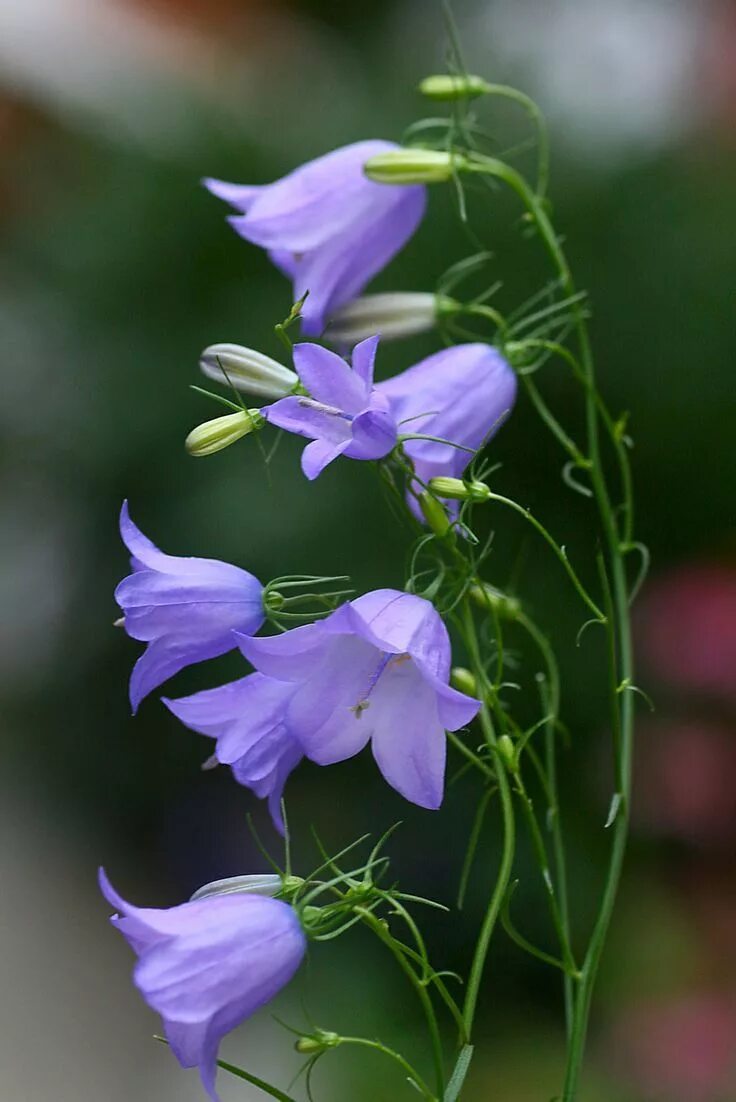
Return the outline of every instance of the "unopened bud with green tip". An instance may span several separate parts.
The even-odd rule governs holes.
[[[454,688],[463,693],[470,696],[477,697],[477,682],[475,677],[471,671],[462,667],[454,667],[451,671],[451,683]]]
[[[486,583],[471,586],[469,593],[470,597],[479,607],[488,611],[492,609],[503,619],[515,620],[521,612],[521,602],[516,598],[508,595]]]
[[[323,1052],[330,1048],[337,1047],[341,1042],[342,1038],[336,1033],[330,1031],[320,1030],[316,1030],[314,1034],[301,1036],[295,1043],[295,1047],[296,1051],[302,1054],[315,1055]]]
[[[453,522],[443,506],[433,495],[424,491],[419,497],[419,505],[422,513],[430,529],[438,536],[444,538],[451,534]]]
[[[378,333],[384,339],[395,339],[414,335],[431,330],[435,325],[438,317],[443,311],[443,297],[427,292],[393,292],[370,294],[360,296],[339,309],[330,319],[326,336],[331,342],[351,345]]]
[[[487,93],[491,90],[491,86],[482,77],[472,74],[461,75],[439,74],[434,74],[423,79],[417,88],[421,94],[436,101],[450,101],[474,98]]]
[[[515,773],[518,768],[518,764],[515,746],[510,737],[506,733],[497,740],[497,750],[499,755],[510,772]]]
[[[491,495],[489,487],[481,481],[467,481],[450,477],[438,476],[430,480],[429,487],[434,493],[441,497],[453,500],[480,502],[487,501]]]
[[[231,445],[242,437],[260,429],[266,420],[256,408],[232,413],[210,420],[199,425],[190,432],[185,441],[185,448],[193,457],[201,457],[213,454]]]
[[[270,357],[256,350],[231,343],[219,343],[206,347],[200,356],[199,365],[204,375],[217,382],[260,398],[277,399],[290,395],[299,382],[296,373]]]
[[[456,172],[466,166],[465,158],[457,154],[442,150],[403,148],[374,156],[364,165],[364,172],[374,182],[389,184],[424,184],[445,182],[451,179]]]
[[[275,897],[290,898],[305,882],[299,877],[267,873],[268,874],[249,874],[230,877],[208,883],[197,890],[191,897],[191,902],[215,896],[233,894],[254,894]]]

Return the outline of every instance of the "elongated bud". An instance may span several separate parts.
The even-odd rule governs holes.
[[[291,393],[299,381],[295,372],[269,357],[253,349],[230,343],[219,343],[207,347],[200,356],[199,365],[203,374],[214,381],[260,398],[278,399]]]
[[[498,753],[508,768],[511,772],[516,772],[518,766],[514,744],[508,735],[504,734],[498,739],[497,746]]]
[[[478,481],[467,482],[459,479],[439,476],[431,479],[429,483],[430,489],[440,497],[456,500],[466,500],[476,502],[483,502],[489,499],[491,492],[489,488],[485,483]]]
[[[419,498],[419,504],[423,515],[428,525],[435,534],[441,537],[446,537],[452,530],[452,521],[442,505],[436,498],[427,492],[423,492]]]
[[[228,447],[242,437],[259,429],[266,421],[257,409],[233,413],[204,422],[191,431],[185,441],[185,446],[190,455],[197,457],[207,456]]]
[[[461,75],[437,74],[426,77],[422,80],[418,87],[419,92],[428,98],[438,101],[450,101],[474,98],[488,92],[491,87],[483,78],[473,74]]]
[[[378,333],[384,340],[406,337],[430,330],[434,327],[441,305],[436,294],[424,292],[372,293],[359,297],[341,308],[330,319],[326,336],[333,343],[353,344]]]
[[[454,667],[451,672],[451,683],[454,688],[470,696],[477,697],[477,684],[475,676],[468,669],[461,667]]]
[[[191,897],[191,902],[218,895],[233,894],[256,894],[276,897],[282,890],[283,882],[282,877],[276,874],[249,874],[231,877],[214,881],[200,887]]]
[[[463,168],[466,163],[464,158],[456,154],[441,150],[404,148],[377,155],[369,160],[364,167],[365,174],[375,182],[390,184],[419,184],[445,182],[449,180],[455,172]]]
[[[521,605],[518,599],[505,594],[486,583],[472,586],[469,591],[470,598],[480,607],[487,611],[491,608],[495,609],[499,616],[508,620],[515,620],[521,611]]]

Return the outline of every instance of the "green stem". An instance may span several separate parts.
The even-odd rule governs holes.
[[[478,641],[470,605],[466,599],[463,604],[463,633],[476,677],[484,689],[484,701],[479,714],[480,721],[485,740],[492,754],[502,813],[503,829],[503,846],[499,871],[479,933],[468,979],[462,1013],[468,1043],[471,1039],[479,990],[482,979],[491,938],[510,882],[515,851],[515,823],[512,794],[505,766],[496,749],[496,738],[488,704],[488,695],[492,688],[488,683],[478,647]]]
[[[616,770],[619,807],[613,826],[613,839],[607,875],[598,912],[581,970],[581,979],[575,1000],[562,1102],[573,1102],[577,1099],[593,990],[620,883],[628,837],[634,717],[632,693],[617,693],[616,706],[620,715]],[[583,377],[591,483],[602,527],[611,579],[611,613],[605,619],[610,644],[617,657],[617,683],[633,684],[633,665],[628,588],[620,538],[601,461],[598,428],[599,409],[592,353],[585,318],[578,305],[574,310]],[[575,286],[567,260],[544,206],[519,173],[510,166],[494,158],[475,156],[466,166],[467,170],[484,173],[502,180],[518,195],[530,214],[559,275],[563,291],[570,297],[575,296]],[[630,513],[627,522],[627,535],[630,524]]]
[[[511,499],[491,492],[487,500],[504,504],[525,518],[545,540],[563,566],[577,592],[598,622],[605,623],[606,618],[604,613],[590,596],[567,558],[564,548],[560,547],[548,531],[533,515],[530,511]]]
[[[546,668],[546,677],[549,687],[542,692],[542,705],[551,714],[545,728],[545,766],[547,781],[546,793],[548,797],[549,823],[555,867],[555,877],[561,924],[567,943],[571,945],[566,859],[560,811],[557,772],[556,736],[560,705],[560,677],[555,654],[547,638],[530,617],[522,611],[517,616],[518,622],[527,632],[538,648]],[[569,1037],[572,1024],[573,1000],[573,991],[571,978],[567,973],[564,977],[564,993],[566,1024]]]
[[[428,1102],[440,1102],[436,1095],[432,1093],[422,1078],[407,1060],[399,1053],[378,1041],[374,1041],[366,1038],[341,1036],[338,1044],[349,1044],[369,1048],[382,1053],[395,1061],[413,1082]]]
[[[441,1100],[444,1090],[444,1071],[441,1039],[435,1011],[426,987],[418,977],[402,951],[396,944],[388,929],[373,913],[362,908],[356,908],[356,913],[360,912],[362,918],[365,923],[389,949],[414,988],[422,1006],[429,1029],[437,1090],[437,1098]]]

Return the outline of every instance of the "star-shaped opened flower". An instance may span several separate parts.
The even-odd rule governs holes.
[[[442,619],[429,601],[397,590],[376,590],[344,605],[322,621],[270,637],[256,639],[238,635],[240,649],[258,671],[273,679],[291,684],[293,691],[284,705],[284,724],[309,758],[323,766],[353,757],[371,741],[374,757],[386,781],[407,799],[425,808],[438,809],[443,797],[447,730],[456,731],[475,717],[481,703],[449,686],[451,652],[448,634]]]
[[[160,551],[131,521],[126,501],[120,515],[120,534],[131,555],[132,574],[122,580],[115,591],[115,599],[124,614],[124,626],[128,636],[148,644],[146,650],[136,663],[132,672],[129,690],[134,713],[144,697],[187,665],[219,656],[235,647],[234,629],[247,634],[258,630],[264,621],[263,587],[255,576],[231,564],[204,558],[171,556]]]
[[[423,217],[426,204],[426,189],[421,186],[394,186],[375,183],[364,175],[364,164],[371,158],[400,147],[381,139],[354,143],[313,160],[272,184],[261,186],[240,185],[209,178],[202,181],[209,191],[241,212],[228,220],[244,239],[267,249],[272,262],[293,281],[293,297],[296,302],[309,292],[302,311],[302,328],[305,335],[315,336],[322,332],[332,311],[354,298],[409,240]]]
[[[352,367],[337,354],[316,344],[300,343],[293,348],[294,365],[302,385],[308,394],[286,397],[261,410],[269,423],[312,440],[302,454],[302,468],[308,479],[315,479],[327,465],[340,455],[363,460],[379,459],[388,454],[396,444],[398,429],[388,401],[373,385],[374,362],[379,338],[374,335],[355,346],[352,356]]]
[[[140,908],[127,903],[113,888],[102,869],[99,884],[106,899],[119,912],[111,918],[138,957],[133,979],[147,1004],[161,1016],[168,1042],[183,1068],[198,1067],[203,1085],[214,1102],[219,1102],[215,1086],[217,1053],[221,1039],[267,1003],[289,982],[300,965],[306,949],[306,938],[294,910],[282,901],[262,895],[236,892],[210,896],[166,909]]]

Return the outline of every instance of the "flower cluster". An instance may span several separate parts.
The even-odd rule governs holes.
[[[420,521],[424,516],[417,503],[433,481],[453,499],[466,492],[457,480],[510,413],[516,397],[516,375],[494,347],[473,342],[435,353],[389,380],[373,381],[382,316],[388,337],[409,334],[432,326],[439,306],[432,295],[355,297],[413,235],[426,209],[425,187],[375,183],[364,172],[365,163],[396,149],[390,142],[365,141],[337,150],[266,186],[237,185],[209,179],[205,186],[238,211],[229,221],[243,238],[264,248],[278,268],[291,279],[304,335],[314,338],[324,332],[342,352],[348,339],[357,341],[349,359],[318,343],[300,342],[293,347],[293,370],[260,352],[230,343],[213,344],[201,354],[201,370],[211,379],[267,402],[260,410],[238,410],[195,429],[186,443],[193,455],[206,455],[267,424],[308,439],[301,468],[313,480],[338,456],[373,462],[400,456],[410,508]],[[473,721],[481,702],[450,686],[451,648],[447,627],[431,601],[412,592],[383,588],[333,606],[325,616],[273,634],[258,634],[281,597],[246,570],[221,561],[165,555],[133,524],[125,504],[120,519],[121,536],[131,556],[132,573],[115,590],[127,634],[147,645],[130,678],[130,698],[134,713],[143,699],[186,666],[238,649],[252,668],[235,681],[163,703],[187,727],[215,741],[212,761],[229,767],[236,781],[267,801],[275,826],[283,834],[282,797],[287,778],[304,757],[324,767],[353,757],[369,744],[381,775],[403,797],[422,808],[437,809],[443,798],[447,734]],[[146,1002],[162,1016],[170,1045],[183,1067],[198,1066],[206,1090],[214,1100],[217,1050],[221,1038],[276,994],[291,978],[305,954],[306,938],[299,912],[286,900],[251,885],[205,892],[189,902],[164,910],[135,908],[119,896],[102,873],[101,890],[118,912],[113,921],[138,955],[134,979]],[[437,506],[454,518],[458,504],[437,494]],[[482,501],[488,488],[473,481],[467,499]]]

